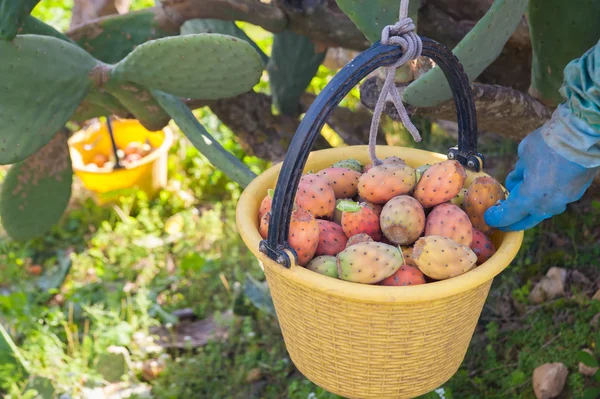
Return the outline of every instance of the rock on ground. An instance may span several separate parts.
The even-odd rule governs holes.
[[[547,363],[536,368],[533,373],[533,388],[537,399],[552,399],[558,397],[564,389],[564,387],[568,373],[567,367],[561,363]]]

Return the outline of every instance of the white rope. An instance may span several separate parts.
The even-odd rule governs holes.
[[[369,154],[374,166],[382,164],[382,161],[377,158],[376,153],[376,141],[380,119],[385,103],[389,95],[399,114],[401,121],[417,142],[421,141],[421,137],[418,131],[409,118],[401,97],[394,83],[396,69],[410,60],[418,58],[421,54],[422,48],[422,43],[420,37],[414,32],[415,26],[411,18],[408,17],[408,8],[409,0],[401,0],[399,15],[399,20],[396,24],[387,26],[383,29],[381,37],[381,43],[385,45],[393,45],[401,47],[403,54],[401,58],[391,66],[385,68],[386,76],[381,92],[373,112],[373,117],[370,130],[369,141]]]

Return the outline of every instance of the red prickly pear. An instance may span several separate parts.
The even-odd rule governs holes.
[[[435,207],[427,217],[425,229],[425,236],[435,235],[444,236],[452,239],[461,245],[470,246],[472,241],[472,233],[473,227],[466,213],[457,206],[449,203],[443,203]]]
[[[375,284],[383,280],[393,274],[401,267],[403,263],[401,251],[397,248],[389,245],[377,242],[364,242],[348,247],[337,255],[337,266],[339,278],[346,281],[368,284]]]
[[[337,162],[331,166],[334,168],[347,168],[353,170],[362,174],[363,166],[358,160],[354,159],[350,158],[352,159],[348,159]]]
[[[338,224],[330,221],[316,219],[319,226],[319,244],[315,252],[315,256],[328,255],[334,256],[338,253],[345,249],[348,238],[343,231],[342,227]]]
[[[336,256],[317,256],[310,261],[306,267],[309,270],[334,278],[338,278],[338,273],[336,260]]]
[[[423,273],[416,267],[409,266],[403,265],[393,274],[387,278],[383,280],[380,284],[384,286],[397,286],[418,285],[426,283]]]
[[[456,196],[463,187],[466,177],[466,172],[464,168],[458,161],[450,160],[434,164],[427,169],[416,186],[413,195],[421,204],[425,208],[430,208],[450,200]]]
[[[425,215],[422,205],[415,199],[407,195],[400,195],[389,200],[383,207],[380,218],[380,227],[385,237],[395,244],[400,245],[407,245],[416,241],[422,235],[425,225]]]
[[[477,265],[481,265],[486,261],[496,252],[496,248],[490,238],[483,233],[473,227],[473,239],[470,247],[477,256]]]
[[[296,202],[298,206],[310,212],[316,218],[325,218],[329,219],[333,217],[336,202],[335,193],[326,178],[312,174],[307,174],[301,177],[297,191],[296,198]]]
[[[301,208],[297,208],[292,214],[289,230],[288,241],[291,247],[298,253],[298,265],[305,266],[314,256],[319,243],[319,226],[317,221],[311,213]]]
[[[413,267],[418,268],[417,264],[414,261],[412,253],[413,253],[413,247],[407,246],[402,246],[401,249],[404,259],[404,264],[408,266],[412,266]]]
[[[473,227],[482,232],[488,235],[494,230],[484,222],[484,213],[499,200],[505,200],[506,196],[502,187],[498,181],[491,177],[483,176],[475,179],[468,188],[464,199],[463,208],[471,220]]]
[[[393,165],[382,165],[374,167],[367,173],[363,174],[359,179],[358,189],[359,195],[367,201],[377,204],[383,204],[387,202],[395,196],[407,194],[414,188],[416,180],[415,170],[408,165],[391,164]]]
[[[406,162],[402,159],[398,157],[394,156],[390,156],[390,157],[385,158],[382,160],[383,164],[388,165],[394,164],[401,165],[406,165]],[[373,166],[373,165],[374,164],[370,163],[363,168],[363,173],[365,173],[369,171]]]
[[[350,198],[356,195],[358,191],[357,186],[361,173],[355,171],[347,168],[329,168],[319,171],[317,175],[325,178],[333,189],[336,198]]]
[[[346,247],[347,248],[352,245],[354,245],[363,242],[373,242],[373,239],[367,234],[363,233],[359,233],[354,235],[349,238],[347,242]]]
[[[476,265],[477,257],[469,247],[462,245],[447,237],[431,235],[420,238],[415,244],[413,250],[413,259],[423,274],[435,280],[442,280],[454,277],[470,271]]]
[[[266,196],[265,197],[261,203],[259,210],[259,222],[266,213],[271,211],[272,202],[274,190],[273,189],[269,189],[268,191],[268,195]]]
[[[342,211],[342,221],[341,225],[343,230],[347,237],[362,233],[369,235],[373,240],[378,241],[381,239],[382,233],[380,227],[379,216],[381,212],[381,206],[364,202],[360,204],[352,201],[341,201],[338,205],[338,209]]]

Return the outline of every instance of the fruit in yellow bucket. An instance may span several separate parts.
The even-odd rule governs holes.
[[[92,159],[92,164],[95,164],[97,167],[102,168],[108,161],[109,160],[107,156],[103,154],[96,154]]]
[[[477,226],[482,227],[483,213],[499,199],[506,198],[501,186],[493,177],[482,177],[475,179],[468,189],[464,187],[467,173],[459,162],[448,160],[416,168],[409,167],[398,156],[384,159],[385,164],[374,168],[365,167],[366,172],[357,172],[357,163],[352,159],[340,161],[325,169],[303,175],[299,185],[291,221],[288,241],[298,254],[299,264],[314,272],[355,283],[389,286],[403,286],[425,284],[438,280],[449,279],[465,273],[487,261],[497,251],[489,236],[493,229],[478,230]],[[267,239],[273,193],[270,189],[261,203],[259,214],[260,235]],[[376,200],[380,203],[368,202],[363,195]],[[358,196],[353,188],[357,180]],[[331,203],[335,204],[335,213],[331,211]],[[332,258],[337,266],[332,269]],[[458,204],[464,199],[463,208]]]
[[[149,142],[144,143],[140,142],[131,142],[123,149],[117,147],[117,155],[124,166],[131,166],[138,162],[155,150]],[[97,168],[113,169],[116,163],[116,159],[114,153],[112,153],[108,156],[100,153],[94,155],[91,161],[87,166],[93,169]]]

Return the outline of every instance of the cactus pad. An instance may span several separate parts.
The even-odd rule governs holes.
[[[600,26],[597,22],[600,11],[600,3],[593,0],[584,0],[576,2],[569,2],[557,0],[529,0],[529,18],[530,34],[532,45],[532,66],[530,92],[533,96],[550,106],[555,106],[564,101],[559,91],[563,81],[563,70],[569,62],[582,56],[585,52],[596,44],[600,35]]]
[[[124,82],[133,82],[150,89],[160,90],[177,96],[201,99],[218,99],[232,96],[249,91],[260,79],[263,68],[262,60],[254,48],[246,42],[231,36],[216,34],[197,34],[175,37],[162,38],[142,44],[116,65],[112,72],[112,78]]]
[[[123,83],[116,80],[110,80],[104,87],[108,93],[115,97],[145,128],[151,131],[156,131],[162,129],[169,121],[170,117],[160,106],[150,92],[146,89],[140,86],[130,82]],[[105,104],[102,108],[106,108]]]
[[[11,237],[17,240],[28,240],[42,235],[54,225],[60,218],[67,206],[71,195],[71,187],[73,175],[66,134],[59,131],[49,143],[24,161],[11,166],[5,178],[0,195],[0,215],[3,227]]]
[[[498,57],[505,44],[517,27],[527,6],[527,0],[495,0],[491,8],[453,50],[453,52],[461,62],[470,82],[475,79]],[[452,92],[446,78],[440,68],[436,66],[407,87],[403,95],[403,100],[407,103],[417,107],[424,107],[433,106],[452,98]]]
[[[0,0],[0,39],[9,40],[13,40],[17,33],[18,29],[40,0]]]
[[[114,115],[124,118],[129,118],[130,113],[116,98],[104,90],[98,89],[92,89],[79,105],[70,119],[77,122],[82,122],[96,117]]]
[[[70,43],[75,44],[69,37],[58,31],[51,26],[43,22],[32,16],[28,16],[25,20],[23,24],[19,29],[18,34],[22,35],[27,34],[32,34],[46,36],[52,36]]]
[[[316,52],[314,45],[309,37],[287,30],[274,36],[271,55],[267,68],[274,104],[281,113],[288,115],[297,115],[300,97],[316,73],[325,56],[326,52]]]
[[[400,1],[398,0],[336,0],[339,7],[352,21],[371,43],[380,39],[383,28],[388,25],[392,25],[398,22]],[[411,0],[409,4],[409,10],[408,14],[416,25],[418,12],[420,0]]]
[[[193,19],[185,22],[180,28],[181,35],[186,35],[204,33],[217,33],[236,37],[245,41],[252,45],[256,50],[265,64],[267,63],[269,58],[255,42],[240,28],[236,25],[234,21],[229,21],[214,19]]]
[[[159,103],[169,114],[182,131],[190,141],[213,165],[221,170],[232,180],[245,187],[257,176],[238,159],[222,147],[206,130],[198,121],[188,107],[179,99],[171,95],[155,90],[152,93]]]
[[[33,35],[19,35],[11,42],[0,40],[0,75],[3,81],[0,93],[0,164],[11,164],[23,160],[49,142],[54,135],[69,119],[92,85],[92,81],[88,77],[88,73],[97,65],[97,61],[83,50],[74,45],[53,37]]]
[[[70,36],[84,49],[97,59],[106,63],[115,64],[124,58],[137,46],[150,40],[178,34],[177,31],[169,32],[161,29],[156,20],[154,11],[146,9],[119,15],[115,15],[101,19],[95,23],[82,26],[71,31]]]

